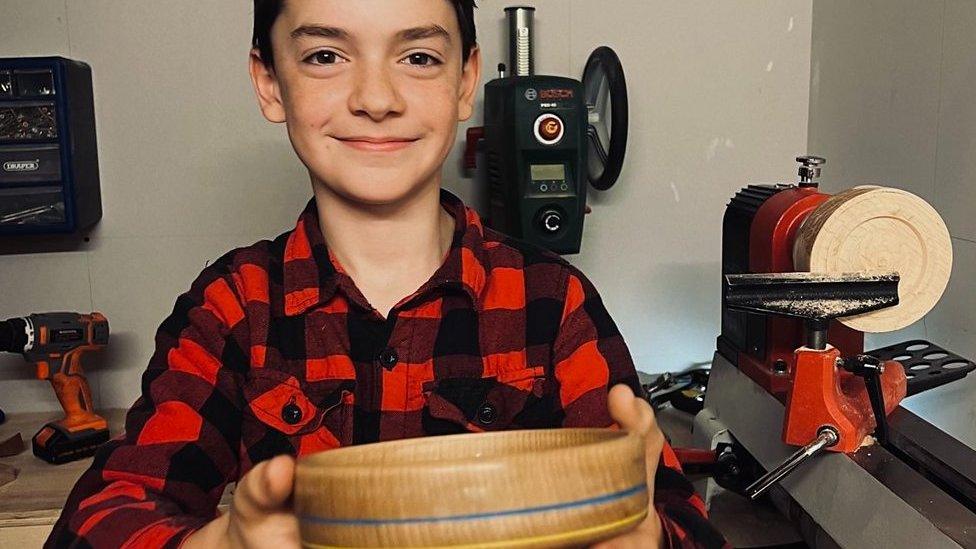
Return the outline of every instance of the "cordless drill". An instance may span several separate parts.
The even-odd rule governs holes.
[[[89,386],[82,372],[81,357],[85,352],[105,348],[109,337],[108,320],[100,313],[83,314],[67,312],[53,312],[0,321],[0,351],[19,353],[29,362],[35,365],[37,378],[50,381],[66,416],[58,421],[48,423],[32,438],[33,454],[50,463],[64,463],[92,455],[99,446],[110,438],[106,420],[94,413]]]

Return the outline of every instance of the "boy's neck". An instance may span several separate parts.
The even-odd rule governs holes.
[[[424,284],[442,264],[450,248],[456,221],[440,206],[440,185],[427,185],[423,191],[401,203],[375,206],[352,202],[328,189],[324,184],[313,184],[320,225],[325,241],[335,258],[370,303],[385,317],[394,305]]]

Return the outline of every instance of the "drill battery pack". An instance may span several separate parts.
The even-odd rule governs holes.
[[[60,464],[80,459],[94,455],[99,446],[108,441],[111,435],[107,428],[92,428],[71,432],[58,423],[52,422],[45,425],[32,439],[33,454],[49,463]]]

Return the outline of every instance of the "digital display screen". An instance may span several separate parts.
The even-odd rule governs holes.
[[[558,181],[565,181],[565,165],[561,164],[552,164],[550,165],[531,165],[531,179],[537,181],[541,180]]]

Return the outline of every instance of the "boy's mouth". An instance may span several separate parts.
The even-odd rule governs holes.
[[[350,147],[358,150],[370,152],[390,152],[400,150],[410,145],[419,139],[414,138],[365,136],[351,136],[347,137],[336,137],[337,140]]]

